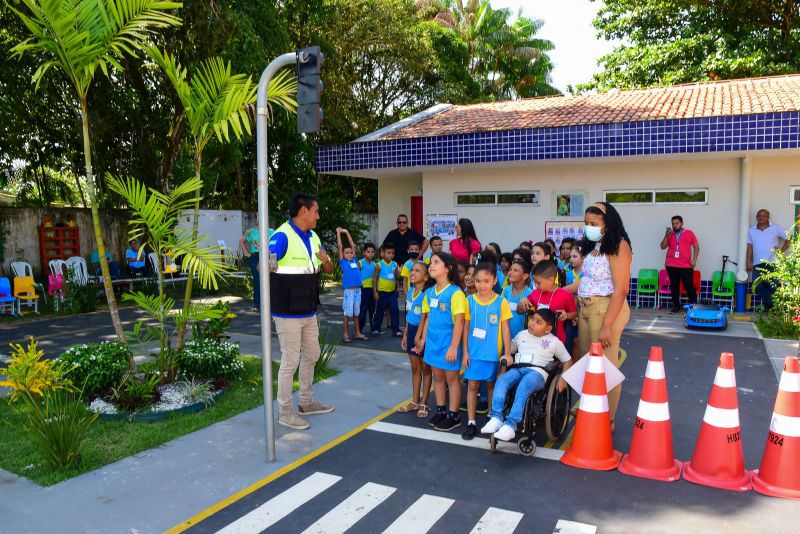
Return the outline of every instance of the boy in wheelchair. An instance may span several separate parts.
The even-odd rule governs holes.
[[[516,353],[512,362],[507,356],[502,357],[508,365],[508,370],[497,379],[493,393],[491,418],[481,430],[482,434],[493,434],[497,440],[508,441],[515,437],[517,426],[522,420],[526,402],[529,396],[544,387],[548,376],[545,368],[555,357],[563,363],[563,371],[567,370],[572,364],[570,355],[564,345],[552,332],[556,328],[557,318],[556,313],[549,309],[539,309],[528,314],[527,330],[520,331],[512,340],[511,352]],[[516,386],[516,391],[512,407],[504,421],[502,412],[509,390]],[[559,378],[558,389],[563,392],[567,385],[563,378]]]

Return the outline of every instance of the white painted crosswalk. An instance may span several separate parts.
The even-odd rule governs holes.
[[[320,472],[316,472],[220,530],[217,534],[254,534],[268,529],[341,481],[341,477]],[[347,531],[395,493],[396,488],[371,482],[367,482],[342,500],[305,530],[303,534],[339,534]],[[424,494],[399,514],[383,533],[388,534],[425,534],[444,516],[455,502],[453,499],[432,495]],[[512,511],[489,507],[470,532],[474,533],[511,534],[516,528],[524,514]]]

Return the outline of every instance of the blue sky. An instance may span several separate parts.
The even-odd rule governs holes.
[[[544,26],[539,35],[554,42],[555,49],[549,54],[555,65],[552,75],[553,86],[564,92],[567,86],[589,81],[594,73],[598,72],[597,59],[610,51],[616,43],[598,39],[591,23],[603,1],[575,0],[491,0],[492,7],[496,9],[509,7],[514,14],[522,7],[524,16],[544,20]]]

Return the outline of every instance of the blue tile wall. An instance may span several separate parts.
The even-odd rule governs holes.
[[[489,162],[524,161],[664,154],[678,154],[800,148],[800,111],[704,118],[682,119],[502,131],[326,146],[318,148],[316,166],[318,172],[338,172],[373,169],[469,164]]]

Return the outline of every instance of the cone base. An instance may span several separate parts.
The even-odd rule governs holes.
[[[612,449],[612,454],[609,458],[597,460],[582,458],[575,455],[568,449],[561,457],[560,462],[566,465],[584,469],[610,471],[618,467],[623,453]]]
[[[753,489],[751,481],[752,475],[752,471],[745,471],[742,477],[735,479],[727,479],[709,476],[698,472],[692,466],[690,461],[683,463],[682,477],[686,480],[696,484],[734,491],[743,492],[749,491]]]
[[[669,467],[659,469],[637,466],[631,462],[627,453],[622,458],[618,470],[624,474],[638,477],[667,482],[671,482],[679,480],[682,467],[682,462],[673,459],[673,465]]]
[[[756,473],[752,479],[752,485],[754,490],[762,494],[775,497],[800,500],[800,489],[794,489],[781,487],[770,484],[761,479],[756,471]]]

